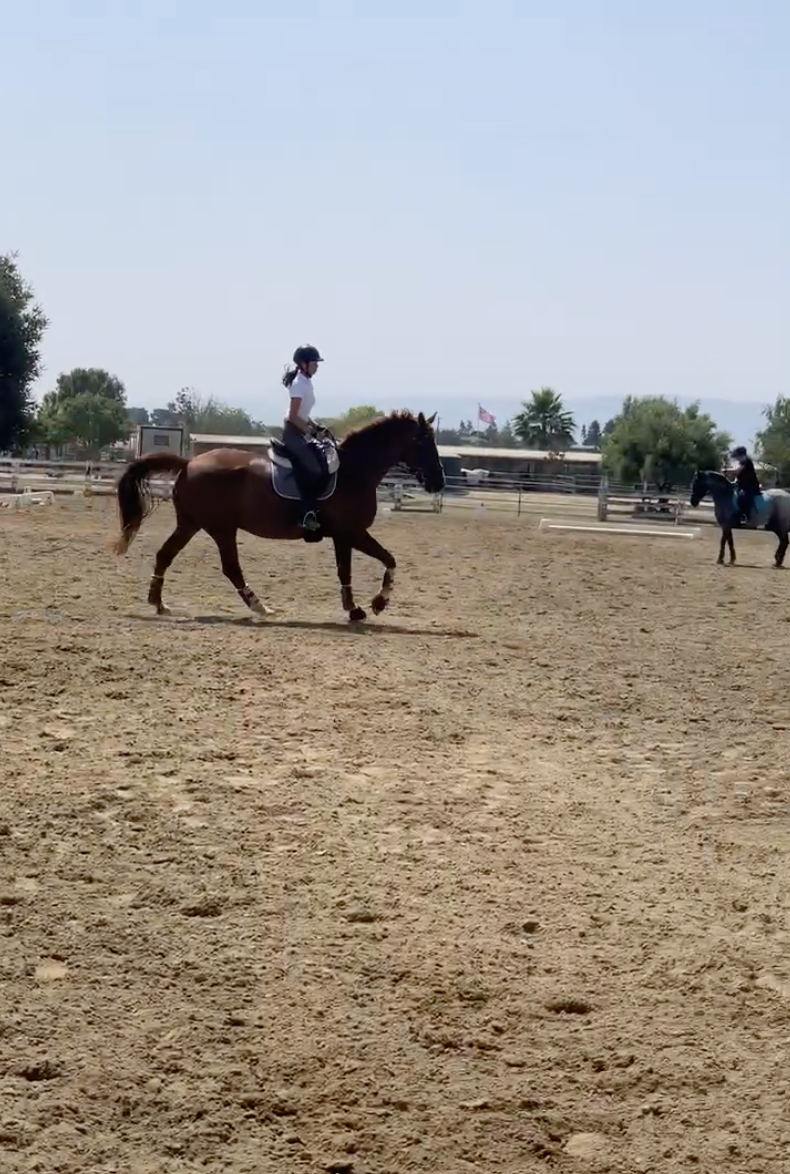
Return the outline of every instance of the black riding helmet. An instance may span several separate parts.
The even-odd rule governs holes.
[[[293,362],[298,365],[313,362],[319,363],[324,362],[317,348],[311,345],[301,345],[295,351],[293,357]]]
[[[748,454],[747,450],[745,446],[738,446],[731,451],[731,458],[740,461],[747,459]]]

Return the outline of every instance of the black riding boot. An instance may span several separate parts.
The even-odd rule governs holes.
[[[314,542],[321,541],[323,537],[321,530],[320,522],[317,516],[316,507],[316,503],[310,498],[303,497],[301,504],[302,516],[300,523],[300,527],[302,531],[304,540],[308,542]]]

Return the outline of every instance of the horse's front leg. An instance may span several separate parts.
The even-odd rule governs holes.
[[[384,565],[385,569],[380,592],[373,598],[371,606],[375,615],[381,614],[388,605],[395,579],[396,561],[392,554],[368,533],[364,534],[354,539],[353,544],[354,549],[379,561]]]
[[[357,607],[354,600],[351,576],[352,554],[352,543],[344,538],[333,538],[338,577],[341,587],[341,599],[343,608],[349,615],[350,622],[359,622],[367,619],[364,609]]]
[[[723,565],[727,538],[727,531],[722,528],[721,534],[720,549],[717,561],[717,565]]]
[[[776,569],[783,569],[785,556],[790,540],[787,531],[779,531],[779,544],[776,551],[775,558],[775,565]]]
[[[734,564],[736,560],[732,531],[730,527],[722,528],[719,556],[717,560],[717,565],[723,565],[726,546],[729,546],[730,556],[730,565]]]

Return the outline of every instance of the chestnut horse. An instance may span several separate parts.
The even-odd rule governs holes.
[[[271,614],[246,583],[238,557],[237,534],[240,529],[262,538],[294,540],[305,536],[299,526],[301,512],[297,502],[278,496],[271,458],[231,449],[215,449],[188,460],[171,453],[153,453],[130,464],[116,486],[122,532],[113,549],[124,555],[155,503],[149,481],[155,473],[178,472],[172,495],[176,516],[176,527],[157,553],[147,601],[161,614],[168,611],[162,600],[164,575],[176,556],[200,530],[205,530],[217,543],[223,571],[250,610],[262,615]],[[377,513],[377,486],[392,467],[405,464],[430,493],[442,492],[444,476],[430,419],[403,411],[381,418],[353,432],[338,445],[339,466],[333,493],[319,502],[318,514],[322,534],[333,539],[342,603],[351,621],[363,621],[367,613],[355,604],[350,573],[353,549],[380,561],[385,568],[381,589],[372,602],[373,614],[380,614],[387,606],[394,582],[395,557],[368,533]],[[277,441],[271,447],[278,466],[287,459]]]

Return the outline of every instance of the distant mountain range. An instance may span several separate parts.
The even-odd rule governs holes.
[[[755,433],[765,427],[764,404],[700,398],[697,402],[693,397],[676,396],[677,403],[684,408],[698,402],[701,410],[710,416],[721,430],[730,433],[734,443],[753,445]],[[623,401],[621,397],[612,396],[571,399],[566,400],[568,408],[573,412],[577,425],[588,424],[596,418],[602,426],[620,411]]]
[[[700,398],[699,402],[701,410],[711,416],[719,428],[731,434],[734,443],[753,445],[755,433],[765,426],[764,404]],[[578,429],[597,419],[602,427],[622,409],[623,398],[618,396],[599,396],[579,397],[563,396],[564,404],[573,414]],[[448,396],[439,406],[442,427],[455,428],[461,419],[476,422],[478,405],[461,399],[450,405]],[[505,404],[491,396],[481,398],[482,406],[494,415],[500,428],[514,413],[512,401]],[[672,397],[683,408],[697,402],[693,397],[679,396]]]

